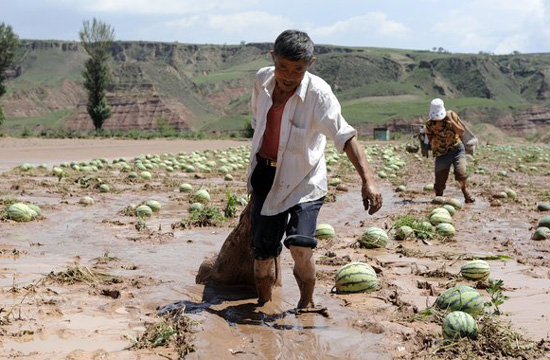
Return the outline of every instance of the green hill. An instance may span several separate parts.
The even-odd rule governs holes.
[[[443,97],[448,107],[468,115],[469,122],[485,122],[506,116],[513,117],[527,109],[544,109],[550,105],[550,54],[477,55],[376,48],[352,48],[318,45],[316,49],[317,60],[312,71],[330,84],[341,102],[344,116],[351,123],[367,129],[377,124],[417,121],[426,114],[429,102],[434,97]],[[269,44],[263,43],[239,45],[207,45],[142,42],[117,42],[113,47],[112,69],[114,82],[108,98],[115,111],[105,126],[113,129],[155,129],[161,123],[182,131],[230,132],[241,130],[249,114],[250,90],[255,72],[261,67],[270,65]],[[56,128],[83,130],[92,127],[85,111],[86,94],[83,88],[81,72],[87,55],[77,43],[23,40],[15,62],[8,74],[8,92],[1,100],[7,116],[3,132],[18,132],[25,126],[36,132]]]

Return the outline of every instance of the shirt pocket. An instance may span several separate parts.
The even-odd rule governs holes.
[[[291,123],[290,128],[290,133],[288,142],[286,148],[288,151],[294,154],[304,154],[307,147],[307,129],[298,127]]]

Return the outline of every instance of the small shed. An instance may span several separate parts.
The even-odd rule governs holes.
[[[373,134],[374,140],[382,140],[386,141],[390,140],[390,130],[386,127],[381,127],[377,128],[374,128],[373,130]]]

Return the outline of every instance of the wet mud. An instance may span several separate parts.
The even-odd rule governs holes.
[[[273,301],[261,307],[257,306],[253,288],[195,285],[195,276],[202,261],[216,253],[238,220],[232,217],[220,226],[188,227],[173,226],[188,216],[190,197],[178,191],[179,183],[187,182],[210,189],[213,206],[226,207],[226,189],[245,196],[245,170],[234,172],[234,181],[224,181],[221,174],[161,173],[150,182],[128,182],[122,172],[105,170],[99,175],[112,185],[113,191],[106,193],[74,183],[75,176],[60,180],[48,172],[24,173],[12,168],[17,160],[11,159],[0,164],[0,198],[39,204],[44,217],[24,224],[6,219],[0,222],[1,358],[24,359],[177,359],[179,354],[172,346],[138,349],[131,347],[158,316],[179,309],[194,322],[189,336],[195,349],[185,359],[414,359],[427,346],[426,339],[442,339],[440,325],[414,320],[416,314],[432,305],[440,292],[456,284],[477,285],[460,277],[460,267],[471,258],[487,258],[491,266],[491,278],[503,280],[508,300],[500,307],[515,329],[534,341],[548,341],[550,334],[550,241],[532,241],[530,236],[541,214],[536,211],[536,204],[548,196],[549,167],[542,162],[538,173],[511,173],[507,179],[473,173],[470,180],[476,203],[464,205],[452,218],[457,232],[452,240],[436,238],[424,242],[416,239],[397,241],[393,239],[393,224],[398,217],[408,214],[423,218],[435,207],[431,202],[434,194],[421,188],[432,181],[432,160],[421,159],[402,151],[402,144],[393,144],[395,152],[408,163],[394,179],[377,179],[385,204],[377,214],[370,216],[362,209],[358,176],[340,166],[332,170],[331,177],[340,175],[349,191],[331,189],[317,221],[334,225],[336,238],[320,240],[315,252],[318,273],[314,300],[329,309],[329,318],[315,313],[295,314],[299,293],[292,272],[293,262],[287,250],[282,253],[283,286],[275,289]],[[333,293],[334,277],[339,268],[350,261],[364,261],[377,269],[380,286],[376,292],[342,295]],[[72,267],[116,277],[114,282],[89,281],[70,284],[53,281],[54,276]],[[149,199],[159,200],[162,210],[146,220],[146,229],[137,229],[137,217],[124,215],[123,209]],[[365,249],[357,246],[357,238],[371,225],[387,230],[390,238],[386,249]],[[25,161],[52,164],[73,160],[57,148],[49,154],[46,145],[25,149]],[[494,190],[511,186],[518,190],[518,199],[495,205],[493,195]],[[124,152],[129,159],[142,153],[141,142],[127,142]],[[460,190],[450,180],[444,196],[463,200]],[[492,163],[490,153],[478,160],[496,173],[503,165]],[[384,167],[384,159],[371,153],[371,163],[376,173]],[[84,195],[93,196],[95,205],[83,207],[78,201]],[[394,192],[397,182],[407,183],[406,192]],[[204,148],[234,146],[205,142]],[[486,301],[489,297],[484,289],[479,289]]]

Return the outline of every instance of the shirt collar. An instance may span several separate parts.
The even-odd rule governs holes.
[[[310,80],[310,74],[307,70],[300,84],[297,88],[295,92],[300,98],[304,102],[307,90]],[[275,85],[274,66],[272,66],[272,73],[266,80],[262,85],[266,92],[272,95]]]

